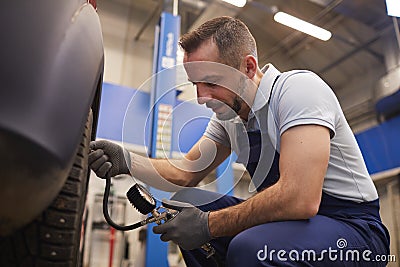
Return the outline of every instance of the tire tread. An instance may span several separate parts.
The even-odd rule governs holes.
[[[78,266],[80,260],[78,256],[79,252],[79,243],[81,234],[82,218],[86,200],[86,195],[89,175],[88,172],[87,161],[92,125],[92,112],[90,111],[81,142],[77,149],[76,156],[66,182],[58,195],[48,208],[38,218],[28,225],[16,232],[11,236],[0,239],[0,249],[2,249],[0,260],[0,266],[42,267],[73,267]]]

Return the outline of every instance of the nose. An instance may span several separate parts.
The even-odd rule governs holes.
[[[198,83],[196,84],[197,96],[197,102],[200,104],[204,104],[211,100],[211,96],[209,91],[204,84],[200,83]]]

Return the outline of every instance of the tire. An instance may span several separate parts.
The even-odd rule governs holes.
[[[73,165],[70,171],[67,179],[59,194],[48,208],[35,220],[26,226],[11,235],[0,240],[0,266],[4,266],[11,267],[15,266],[32,267],[73,267],[80,266],[82,262],[81,257],[80,245],[83,227],[82,220],[85,207],[89,174],[88,169],[88,156],[93,120],[93,115],[90,110],[83,134],[82,140],[77,150]]]

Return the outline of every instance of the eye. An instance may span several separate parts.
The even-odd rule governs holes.
[[[213,83],[206,83],[207,86],[213,88],[217,86],[217,84]]]

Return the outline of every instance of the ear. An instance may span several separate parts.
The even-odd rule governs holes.
[[[257,71],[258,66],[257,59],[252,55],[247,55],[246,57],[245,55],[244,61],[245,71],[245,75],[248,76],[249,79],[252,79],[256,73]]]

